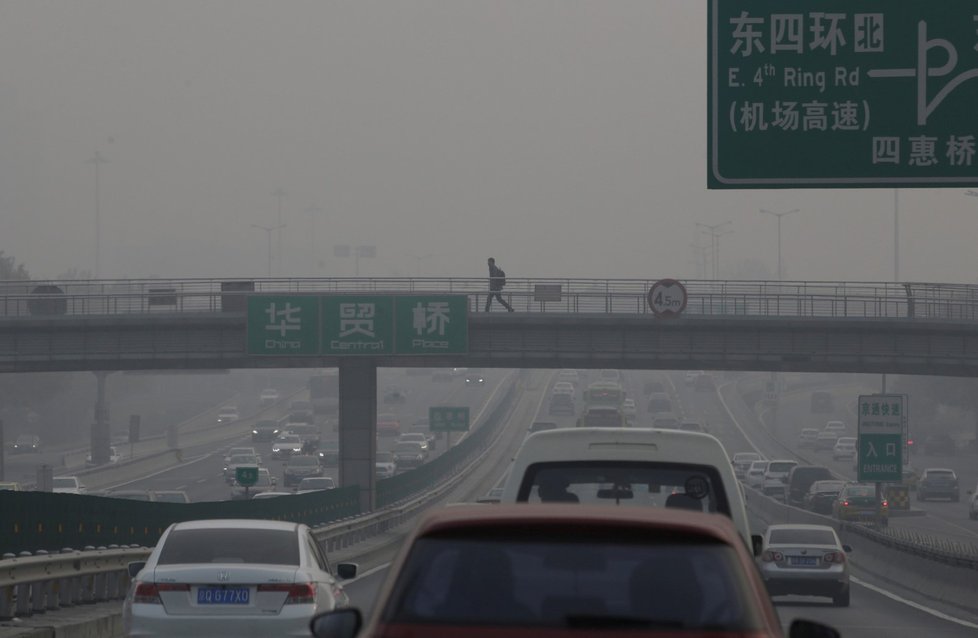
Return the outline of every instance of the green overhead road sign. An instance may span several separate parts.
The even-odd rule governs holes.
[[[394,321],[392,296],[327,296],[322,298],[322,313],[321,317],[323,330],[322,353],[326,355],[379,355],[392,354],[394,350]]]
[[[464,295],[434,295],[254,295],[248,297],[247,331],[247,353],[253,355],[371,356],[394,355],[465,354],[468,350],[468,298]]]
[[[249,487],[254,485],[257,483],[259,472],[258,466],[239,466],[235,468],[235,481],[240,485],[244,487]]]
[[[439,407],[429,407],[429,429],[433,432],[463,432],[469,430],[469,407],[453,407],[439,406]]]
[[[858,433],[857,478],[860,482],[897,482],[902,481],[904,417],[906,410],[906,395],[880,395],[861,395],[858,399]]]
[[[709,0],[708,183],[710,188],[882,187],[958,187],[978,184],[978,160],[975,156],[978,125],[978,13],[974,0],[825,0],[787,3],[783,0]]]
[[[396,348],[397,354],[458,354],[467,352],[468,340],[468,297],[457,295],[443,296],[399,296],[394,298],[397,318]]]
[[[319,355],[319,298],[315,296],[282,295],[266,296],[248,296],[247,305],[247,350],[248,354],[269,355]]]

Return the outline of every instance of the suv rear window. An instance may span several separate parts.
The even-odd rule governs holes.
[[[607,461],[571,461],[532,464],[527,470],[516,498],[517,502],[570,502],[637,507],[672,507],[732,515],[722,481],[715,467],[669,463]]]
[[[286,530],[235,528],[218,528],[174,530],[166,538],[158,560],[158,564],[241,563],[288,565],[299,565],[298,535],[296,531]]]
[[[768,471],[774,473],[785,472],[789,472],[797,464],[793,463],[780,462],[782,463],[773,462],[768,466]]]

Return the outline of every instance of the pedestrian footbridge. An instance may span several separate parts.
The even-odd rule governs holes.
[[[509,279],[503,294],[517,312],[482,312],[488,290],[485,278],[341,278],[337,279],[133,280],[10,282],[0,283],[0,372],[327,367],[339,365],[350,353],[257,354],[249,348],[247,298],[256,295],[365,298],[437,295],[461,295],[467,308],[467,344],[454,354],[357,352],[374,366],[446,366],[544,368],[548,367],[866,372],[971,376],[978,372],[978,286],[903,283],[719,281],[684,281],[688,303],[680,316],[660,319],[650,310],[646,296],[656,280],[540,279]]]

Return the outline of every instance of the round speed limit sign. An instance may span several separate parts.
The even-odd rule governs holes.
[[[664,279],[656,282],[649,291],[647,298],[649,307],[656,316],[666,318],[678,316],[687,306],[687,292],[682,283],[673,279]]]

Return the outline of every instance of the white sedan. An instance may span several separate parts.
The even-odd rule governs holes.
[[[146,562],[130,564],[130,573],[136,572],[124,603],[123,622],[125,636],[171,635],[176,636],[309,636],[309,619],[317,613],[348,605],[348,598],[339,580],[356,576],[356,564],[338,564],[336,576],[332,573],[325,555],[307,526],[291,522],[228,519],[191,521],[172,524],[164,533]]]

